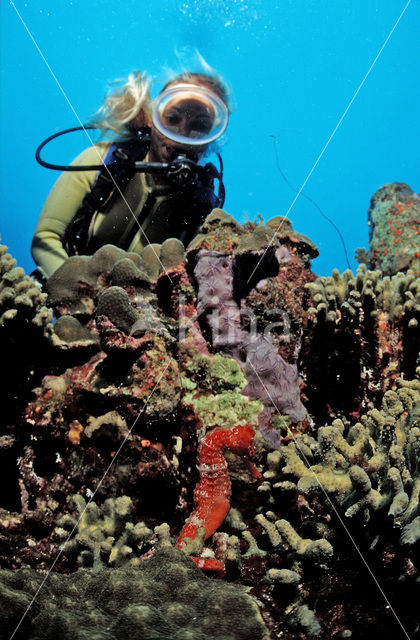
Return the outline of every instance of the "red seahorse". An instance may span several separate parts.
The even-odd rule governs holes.
[[[200,479],[194,490],[194,500],[196,507],[187,520],[178,538],[175,547],[182,550],[186,545],[186,538],[194,539],[201,527],[205,531],[204,540],[210,537],[219,527],[223,522],[230,508],[231,485],[227,463],[223,454],[224,450],[228,449],[241,456],[251,474],[255,478],[262,478],[251,458],[255,453],[253,446],[254,431],[252,426],[246,425],[228,429],[216,428],[205,435],[198,448],[198,454]],[[219,560],[208,558],[195,558],[191,558],[200,568],[224,573],[224,564]]]

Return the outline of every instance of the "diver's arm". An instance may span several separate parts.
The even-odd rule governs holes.
[[[91,189],[96,179],[97,171],[70,172],[63,172],[57,180],[48,196],[40,215],[35,231],[31,248],[32,257],[43,274],[48,278],[59,268],[68,257],[63,245],[63,241],[66,230],[80,206],[84,197]],[[71,164],[81,164],[85,165],[100,164],[105,157],[109,147],[108,143],[100,143],[83,151]]]

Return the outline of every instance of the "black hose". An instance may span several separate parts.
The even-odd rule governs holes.
[[[41,150],[52,140],[68,133],[81,130],[96,129],[98,128],[90,124],[85,126],[80,126],[66,129],[50,136],[43,141],[38,147],[35,153],[35,157],[38,163],[43,166],[50,169],[64,171],[78,171],[99,170],[103,168],[103,163],[98,165],[60,165],[49,163],[43,160],[40,155]]]
[[[307,200],[313,204],[318,211],[332,226],[336,231],[339,237],[343,247],[346,262],[349,269],[351,270],[351,266],[349,261],[347,249],[344,238],[340,230],[333,220],[327,216],[313,199],[301,191],[300,194]],[[269,135],[273,140],[276,161],[276,165],[279,172],[285,182],[288,186],[293,192],[298,193],[298,190],[291,184],[286,176],[282,170],[280,166],[278,154],[277,143],[277,137],[271,134]]]

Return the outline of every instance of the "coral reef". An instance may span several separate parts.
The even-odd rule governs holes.
[[[47,327],[52,318],[51,310],[46,307],[46,294],[41,292],[40,288],[32,278],[26,275],[21,267],[16,267],[16,262],[8,252],[6,246],[0,245],[0,326],[4,328],[9,326],[11,331],[17,332],[25,324],[32,324],[42,329]]]
[[[37,375],[33,369],[39,369],[39,364],[42,359],[42,353],[48,346],[48,337],[51,333],[53,315],[51,309],[47,307],[47,295],[41,292],[39,285],[29,276],[25,275],[24,270],[16,265],[16,260],[8,253],[6,246],[0,244],[0,339],[3,362],[8,362],[7,375],[3,379],[1,387],[2,413],[0,420],[1,428],[9,422],[15,422],[22,405],[19,401],[15,404],[5,401],[12,396],[23,402],[28,396],[25,391],[36,383],[43,370]],[[18,350],[20,358],[15,358]]]
[[[259,399],[274,412],[287,414],[294,423],[306,419],[306,411],[300,400],[300,387],[296,365],[285,361],[268,333],[256,331],[255,322],[248,328],[243,328],[241,308],[238,298],[244,297],[246,286],[257,285],[268,277],[277,275],[282,261],[290,260],[287,250],[282,253],[276,234],[268,226],[258,225],[250,235],[239,236],[237,227],[237,243],[232,256],[206,248],[210,243],[220,246],[219,229],[215,224],[221,221],[224,227],[233,227],[229,217],[225,218],[216,209],[207,219],[203,229],[206,233],[196,238],[189,250],[195,260],[194,275],[198,284],[197,314],[210,331],[212,346],[233,357],[242,365],[248,384],[242,391],[252,399]],[[249,273],[248,282],[243,282],[246,271],[242,266],[247,263],[255,268]],[[273,436],[270,441],[273,447],[278,446],[279,440]]]
[[[331,425],[319,428],[316,437],[307,433],[296,433],[292,442],[267,455],[267,470],[263,473],[264,481],[259,490],[270,510],[254,518],[261,528],[244,537],[250,547],[246,555],[270,564],[270,553],[277,556],[283,548],[292,550],[292,554],[284,557],[281,570],[295,573],[278,573],[277,568],[270,568],[266,575],[266,582],[282,601],[291,601],[293,610],[306,605],[306,613],[310,615],[303,593],[313,593],[315,583],[324,595],[317,600],[316,618],[321,625],[318,632],[324,637],[326,627],[324,617],[333,604],[343,601],[346,582],[340,572],[349,573],[348,562],[355,562],[357,550],[381,585],[386,585],[386,593],[392,605],[404,621],[409,637],[418,637],[418,627],[405,600],[416,586],[419,574],[418,551],[420,540],[418,513],[420,508],[418,407],[420,400],[420,380],[409,381],[398,378],[395,389],[385,392],[380,409],[368,410],[355,425],[336,418]],[[360,611],[360,604],[354,603],[359,609],[359,621],[351,627],[358,637],[369,637],[372,621]],[[398,632],[397,620],[387,617],[387,624],[393,628],[386,629],[383,621],[375,620],[375,633],[387,638]],[[373,580],[368,571],[359,577],[360,568],[352,576],[359,588],[365,590],[362,581]],[[290,581],[301,584],[299,593],[285,587]],[[260,544],[272,549],[261,556]],[[341,632],[346,630],[345,617],[341,617]],[[327,569],[323,577],[317,572],[323,566]],[[281,516],[285,510],[291,515],[289,520]],[[395,583],[390,578],[390,573],[396,576]],[[353,599],[347,591],[346,599]]]
[[[392,277],[382,277],[380,271],[369,271],[362,265],[354,276],[349,270],[341,274],[335,269],[332,276],[319,278],[315,281],[306,285],[313,302],[308,310],[308,327],[305,334],[304,353],[309,355],[301,365],[305,369],[309,412],[323,422],[339,411],[353,412],[354,417],[363,409],[376,407],[384,391],[393,387],[398,376],[402,375],[410,379],[414,378],[420,343],[420,282],[410,270],[407,274],[399,273]]]
[[[18,631],[22,637],[47,637],[254,638],[383,638],[397,638],[402,625],[411,639],[420,638],[420,630],[411,603],[419,583],[420,483],[419,282],[413,269],[387,277],[361,266],[356,274],[334,272],[330,278],[316,278],[309,266],[318,249],[281,216],[264,223],[239,225],[228,213],[215,209],[187,249],[174,238],[146,248],[140,257],[106,245],[93,255],[70,258],[48,282],[48,301],[37,287],[33,307],[22,307],[17,288],[5,295],[3,344],[17,374],[5,388],[17,398],[2,418],[0,473],[6,488],[0,510],[0,605],[11,634],[49,569],[54,566]],[[3,255],[0,262],[7,281],[15,266]],[[34,282],[18,271],[16,280],[31,291]],[[31,340],[19,340],[22,327]]]
[[[358,250],[357,257],[360,262],[366,262],[370,269],[380,269],[383,275],[392,276],[399,272],[405,272],[409,269],[413,270],[417,276],[420,272],[420,240],[419,236],[420,214],[420,197],[406,184],[397,182],[382,186],[372,197],[368,214],[369,236],[369,251]]]
[[[142,522],[132,523],[133,502],[127,495],[114,499],[109,497],[104,503],[102,509],[95,503],[91,501],[87,503],[81,495],[75,495],[72,500],[77,508],[76,518],[66,515],[57,521],[57,525],[54,531],[54,537],[63,541],[62,550],[67,557],[77,557],[77,565],[98,568],[125,566],[128,562],[132,565],[139,565],[141,557],[151,550],[159,546],[170,546],[169,526],[165,523],[155,527],[153,532]]]
[[[50,362],[44,355],[51,350],[49,339],[52,332],[53,311],[47,306],[47,297],[33,279],[26,275],[9,253],[6,246],[0,245],[0,339],[3,373],[0,388],[0,482],[2,487],[10,486],[1,503],[4,508],[14,510],[19,497],[18,480],[18,472],[16,462],[19,451],[15,426],[20,422],[22,413],[31,396],[31,390],[49,372]]]

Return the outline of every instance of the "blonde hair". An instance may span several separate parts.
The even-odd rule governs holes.
[[[130,73],[127,80],[116,80],[110,84],[102,106],[91,119],[90,123],[99,129],[104,137],[111,138],[129,136],[142,127],[151,125],[151,99],[149,89],[150,81],[145,73],[138,71]]]
[[[145,72],[135,71],[130,73],[127,80],[117,80],[109,84],[109,88],[104,100],[103,104],[90,120],[89,124],[96,126],[101,132],[103,138],[110,139],[129,137],[143,127],[151,126],[151,106],[152,102],[149,89],[151,83]],[[202,84],[208,87],[221,98],[229,109],[229,91],[227,87],[218,75],[213,71],[205,73],[184,72],[178,75],[174,75],[164,86],[163,90],[173,84],[184,82]]]
[[[230,112],[229,90],[218,74],[200,73],[186,71],[176,76],[169,80],[164,86],[162,91],[174,84],[181,83],[200,84],[205,86],[222,99],[222,100]]]

